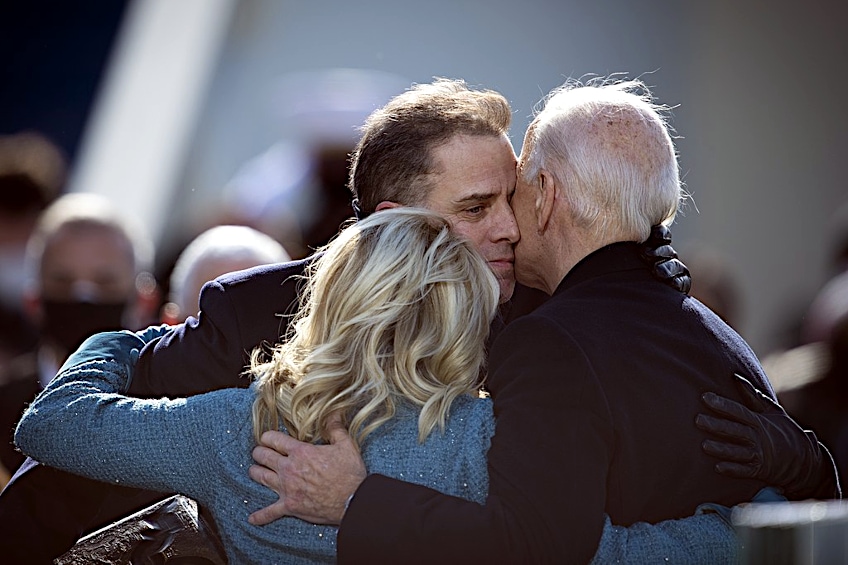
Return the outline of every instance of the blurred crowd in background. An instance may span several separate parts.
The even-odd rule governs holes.
[[[26,405],[85,336],[96,331],[119,328],[136,329],[159,323],[177,323],[197,312],[197,296],[203,283],[225,272],[302,257],[329,240],[352,214],[346,182],[347,156],[356,141],[356,130],[369,112],[411,84],[406,78],[384,72],[347,72],[343,89],[333,86],[339,71],[292,73],[280,80],[280,99],[293,135],[267,146],[236,169],[225,186],[217,187],[203,218],[176,226],[167,238],[157,238],[120,199],[90,193],[78,186],[69,191],[69,178],[75,162],[76,139],[69,139],[66,124],[47,132],[22,120],[4,121],[0,145],[0,486],[24,459],[11,445],[13,426]],[[825,231],[831,249],[827,277],[815,296],[799,311],[795,296],[786,296],[786,327],[774,330],[784,337],[778,347],[758,352],[784,406],[803,425],[813,429],[832,450],[844,479],[848,466],[848,201],[835,211],[827,224],[808,228]],[[746,337],[741,319],[746,308],[739,273],[748,267],[728,259],[710,245],[683,239],[673,243],[693,275],[692,292]],[[94,2],[99,18],[119,21],[126,2]],[[98,65],[103,65],[116,25],[101,39],[101,47],[86,46],[101,53]],[[27,109],[7,97],[5,103],[23,112]],[[87,16],[70,9],[63,18]],[[805,227],[792,226],[803,239]],[[59,34],[61,22],[47,31]],[[73,118],[83,120],[87,112],[79,111]],[[6,34],[9,42],[22,40]]]

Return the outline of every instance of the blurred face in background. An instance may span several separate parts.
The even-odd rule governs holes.
[[[108,226],[86,225],[67,225],[60,228],[46,243],[40,264],[39,288],[30,299],[30,310],[45,343],[50,344],[63,355],[70,353],[88,336],[99,331],[134,327],[139,321],[136,311],[136,272],[132,247],[124,235]]]
[[[56,233],[46,245],[41,261],[41,298],[45,300],[64,301],[80,300],[98,303],[126,302],[134,291],[135,279],[134,257],[130,242],[118,232],[105,226],[65,226]]]

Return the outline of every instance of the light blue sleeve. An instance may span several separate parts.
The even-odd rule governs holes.
[[[636,523],[628,527],[613,526],[607,516],[598,549],[591,563],[595,565],[612,564],[639,565],[647,563],[668,563],[693,565],[737,564],[740,559],[739,542],[732,526],[720,513],[706,511],[683,519],[662,521],[656,524]]]
[[[128,386],[129,373],[144,339],[130,332],[109,332],[92,336],[72,355],[59,372],[25,412],[16,429],[15,441],[24,453],[47,465],[98,480],[165,492],[177,492],[198,497],[197,489],[208,483],[203,477],[212,477],[217,469],[209,460],[225,442],[233,441],[237,434],[228,428],[229,415],[222,414],[242,390],[218,391],[185,399],[141,400],[119,394]]]

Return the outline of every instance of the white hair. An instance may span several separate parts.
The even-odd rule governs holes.
[[[289,261],[290,257],[281,244],[268,235],[248,226],[232,225],[222,225],[208,229],[193,239],[183,250],[176,262],[169,280],[169,300],[177,305],[182,313],[194,312],[197,307],[199,291],[204,283],[228,272],[256,266]]]
[[[639,80],[621,81],[596,79],[584,84],[573,79],[551,92],[542,102],[528,130],[520,171],[523,180],[532,183],[543,169],[555,178],[572,210],[575,222],[600,239],[642,241],[648,238],[652,224],[671,224],[684,196],[671,129],[664,116],[670,108],[656,104],[647,86]]]

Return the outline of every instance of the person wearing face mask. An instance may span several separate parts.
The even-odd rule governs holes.
[[[106,198],[91,193],[72,193],[58,197],[41,215],[27,243],[25,265],[24,312],[38,332],[38,344],[34,350],[12,360],[7,368],[6,380],[0,388],[0,431],[3,435],[0,450],[0,463],[12,474],[25,459],[12,445],[12,432],[24,409],[55,374],[65,359],[88,336],[99,331],[119,329],[138,329],[156,320],[159,302],[158,288],[150,271],[153,258],[152,243],[136,228],[124,219]]]
[[[18,133],[0,136],[0,382],[4,382],[7,364],[15,357],[33,348],[36,340],[34,329],[23,314],[24,263],[26,244],[42,212],[61,192],[66,174],[66,160],[59,148],[45,136],[35,131],[23,131]]]

